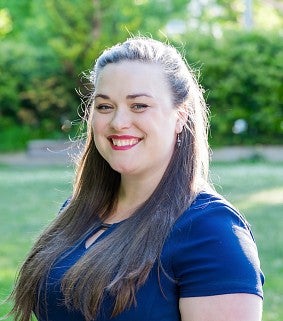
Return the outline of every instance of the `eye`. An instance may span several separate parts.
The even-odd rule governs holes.
[[[95,105],[96,110],[97,110],[101,113],[108,113],[112,111],[113,107],[110,105],[104,104],[100,104],[96,106]]]
[[[145,109],[149,107],[147,104],[143,104],[135,103],[137,104],[133,104],[131,107],[131,109],[137,112],[141,112],[145,110]]]

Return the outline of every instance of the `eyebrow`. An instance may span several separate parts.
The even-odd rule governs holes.
[[[152,96],[146,93],[138,93],[136,94],[131,94],[126,96],[126,99],[134,99],[136,98],[145,96],[146,97],[153,98]],[[95,97],[96,98],[110,99],[110,97],[104,94],[96,94]]]
[[[102,94],[96,94],[95,97],[96,98],[110,99],[110,97],[106,95]]]
[[[136,98],[145,96],[146,97],[153,98],[152,96],[146,93],[138,93],[136,94],[127,95],[126,98],[129,99],[134,99]]]

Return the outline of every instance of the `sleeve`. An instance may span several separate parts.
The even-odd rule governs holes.
[[[185,226],[179,228],[178,240],[173,259],[173,270],[178,283],[180,293],[180,297],[190,297],[205,296],[235,293],[244,293],[255,294],[263,298],[263,293],[262,286],[264,282],[264,277],[261,271],[260,266],[257,249],[253,236],[247,223],[234,209],[226,204],[218,204],[216,205],[210,204],[206,208],[196,209],[189,214],[190,220],[186,222]]]

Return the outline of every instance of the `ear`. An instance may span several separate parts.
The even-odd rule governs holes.
[[[183,128],[187,122],[188,116],[188,108],[186,104],[183,104],[178,108],[177,113],[176,131],[176,134],[178,134],[182,132]]]

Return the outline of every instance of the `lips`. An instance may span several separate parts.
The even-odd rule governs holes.
[[[122,136],[115,135],[111,135],[107,137],[110,142],[113,149],[118,150],[122,150],[129,149],[138,144],[141,140],[141,138],[127,135],[120,135]]]

